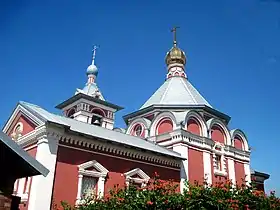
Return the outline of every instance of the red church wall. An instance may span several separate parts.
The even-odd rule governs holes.
[[[240,186],[240,184],[241,186],[243,182],[244,183],[243,181],[245,178],[244,164],[236,161],[234,162],[235,164],[234,163],[235,167],[235,172],[236,180],[236,184]]]
[[[221,128],[217,126],[213,126],[211,129],[211,136],[212,140],[219,142],[224,144],[225,142],[225,137],[224,133]]]
[[[24,135],[32,131],[36,128],[36,125],[32,122],[26,117],[21,113],[18,113],[17,116],[16,116],[14,121],[11,126],[8,130],[7,133],[9,136],[13,133],[14,129],[18,122],[21,122],[23,125],[23,130],[22,135]]]
[[[189,178],[190,183],[194,183],[194,181],[198,181],[201,185],[203,183],[204,179],[204,175],[203,158],[203,153],[200,151],[199,151],[189,148],[188,153]]]
[[[164,119],[160,121],[157,126],[157,132],[158,136],[160,134],[166,133],[172,131],[173,131],[173,124],[171,120],[169,119]]]
[[[58,150],[55,178],[54,186],[53,199],[56,204],[60,204],[60,202],[64,200],[68,201],[72,205],[75,203],[77,194],[78,186],[78,168],[77,166],[88,161],[95,160],[105,167],[109,172],[105,182],[105,194],[108,194],[109,190],[113,188],[117,184],[124,186],[125,182],[125,178],[122,174],[136,168],[140,168],[151,177],[153,177],[154,172],[158,172],[162,179],[174,179],[178,184],[180,179],[180,170],[173,170],[131,161],[129,160],[125,160],[107,156],[74,149],[60,146]],[[168,173],[165,172],[168,170]]]
[[[243,149],[243,144],[241,139],[237,136],[235,136],[234,139],[234,147],[238,149],[242,149],[241,150]]]
[[[189,119],[187,123],[187,130],[192,133],[195,134],[200,135],[201,133],[201,129],[199,124],[196,120],[192,119]]]

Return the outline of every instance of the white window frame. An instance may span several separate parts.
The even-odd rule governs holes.
[[[130,183],[133,182],[137,184],[141,184],[141,187],[145,187],[148,182],[150,179],[150,177],[144,172],[139,168],[135,168],[137,169],[134,169],[125,173],[124,173],[126,185],[129,186]],[[133,176],[134,176],[137,175],[141,178],[133,178]]]
[[[215,144],[213,148],[213,163],[214,171],[214,175],[226,176],[227,175],[226,168],[225,152],[225,148],[224,144],[223,144],[219,142],[215,142]],[[216,159],[217,154],[218,156],[219,154],[221,163],[220,161],[221,168],[219,170]]]
[[[81,202],[82,198],[82,186],[83,176],[87,176],[97,178],[97,197],[100,198],[104,196],[105,180],[106,177],[109,171],[99,163],[95,160],[91,160],[93,161],[89,161],[80,165],[78,165],[78,187],[76,204],[78,204]],[[87,169],[92,167],[96,169],[96,171],[88,170]]]

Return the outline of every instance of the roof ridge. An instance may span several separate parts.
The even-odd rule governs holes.
[[[195,99],[193,95],[188,88],[186,84],[186,82],[188,82],[186,78],[185,81],[186,81],[185,83],[181,77],[180,80],[181,78],[180,82],[181,80],[185,88],[188,92],[189,94],[192,98],[195,103],[198,103],[196,99]],[[190,83],[190,82],[189,81],[189,83]]]

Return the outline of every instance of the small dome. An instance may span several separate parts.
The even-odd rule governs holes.
[[[176,63],[179,63],[185,65],[186,63],[186,56],[184,52],[185,51],[183,51],[179,48],[177,46],[173,46],[169,52],[167,54],[165,60],[166,64],[168,65]]]
[[[98,72],[98,71],[97,67],[93,64],[92,64],[88,66],[87,71],[87,75],[92,74],[97,76]]]

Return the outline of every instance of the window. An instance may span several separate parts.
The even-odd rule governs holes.
[[[81,195],[82,193],[81,197],[84,198],[88,197],[92,195],[96,194],[96,178],[88,176],[83,176],[82,182]]]
[[[142,132],[143,132],[143,128],[142,125],[138,124],[139,125],[136,125],[134,130],[136,131],[134,132],[136,136],[141,136]]]
[[[220,155],[216,155],[215,162],[216,160],[216,169],[220,171],[222,170],[221,157]]]
[[[105,181],[106,175],[107,177],[108,170],[99,163],[97,161],[93,160],[82,164],[78,166],[78,174],[79,172],[78,179],[78,184],[77,199],[76,204],[80,204],[83,198],[96,193],[97,196],[100,197],[104,196],[104,191]]]

